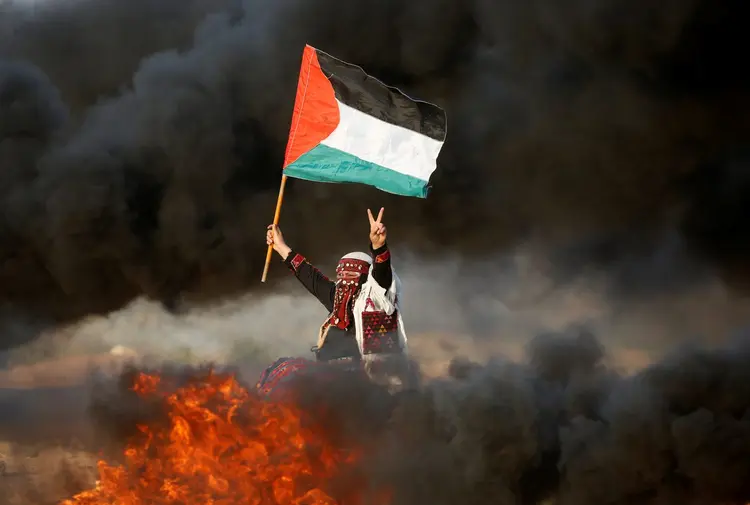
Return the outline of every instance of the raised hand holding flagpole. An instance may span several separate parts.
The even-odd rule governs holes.
[[[393,194],[426,199],[430,188],[429,180],[437,165],[437,159],[446,138],[447,119],[444,111],[437,105],[414,99],[370,76],[360,67],[338,59],[307,44],[303,52],[294,109],[284,162],[282,179],[273,224],[278,224],[287,176],[315,182],[365,184]],[[273,250],[269,247],[261,282],[266,281]],[[377,220],[370,213],[371,225],[382,229],[382,208]]]

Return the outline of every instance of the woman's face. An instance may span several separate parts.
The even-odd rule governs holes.
[[[340,282],[344,282],[348,284],[355,284],[360,282],[363,274],[366,274],[370,265],[362,260],[345,258],[339,261],[336,269],[337,281]]]
[[[339,271],[337,274],[337,279],[340,280],[358,280],[361,274],[356,272],[346,271]]]

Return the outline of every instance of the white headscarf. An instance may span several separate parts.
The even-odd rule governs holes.
[[[372,263],[372,258],[370,254],[363,252],[358,252],[354,251],[356,252],[351,252],[343,256],[340,260],[348,259],[352,259],[357,260],[364,261],[371,265]]]

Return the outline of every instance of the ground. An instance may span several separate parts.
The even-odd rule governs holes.
[[[36,448],[32,446],[21,446],[7,442],[0,442],[0,454],[6,467],[0,478],[0,503],[4,505],[51,505],[68,496],[82,487],[89,487],[95,483],[96,475],[96,458],[94,454],[69,447],[58,447]]]

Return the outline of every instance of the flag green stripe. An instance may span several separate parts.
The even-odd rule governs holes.
[[[426,198],[429,190],[428,182],[415,177],[403,174],[374,163],[368,162],[350,154],[322,144],[320,144],[301,156],[293,163],[287,166],[284,170],[285,176],[317,182],[340,183],[359,183],[373,186],[383,191],[404,196]]]

